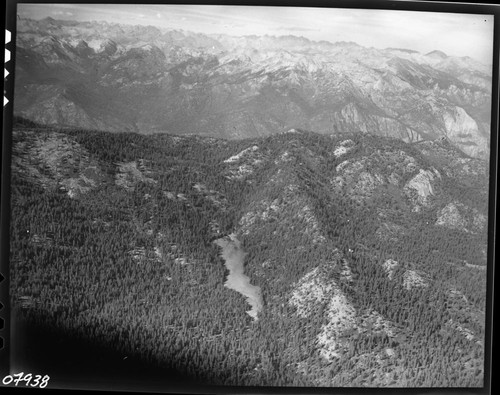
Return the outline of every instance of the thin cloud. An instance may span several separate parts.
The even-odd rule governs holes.
[[[285,27],[283,26],[275,29],[278,31],[284,31],[303,32],[307,32],[320,31],[320,29],[311,28],[299,27]]]
[[[52,11],[52,15],[57,16],[73,16],[75,15],[71,12],[58,11],[54,11],[53,13]]]

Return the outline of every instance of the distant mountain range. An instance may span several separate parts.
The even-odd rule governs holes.
[[[150,26],[134,26],[95,22],[62,21],[48,18],[41,20],[20,19],[17,26],[16,59],[15,115],[43,124],[120,132],[195,134],[232,139],[267,136],[298,127],[324,134],[359,132],[392,137],[408,142],[444,139],[469,156],[485,159],[489,153],[491,97],[491,69],[467,57],[451,57],[439,51],[423,54],[410,50],[395,48],[379,49],[362,47],[352,42],[316,42],[297,36],[250,36],[208,35],[184,31],[164,30]]]

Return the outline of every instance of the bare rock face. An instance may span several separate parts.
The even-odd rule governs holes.
[[[263,165],[266,159],[265,155],[261,151],[261,149],[256,145],[247,148],[237,154],[230,157],[223,161],[228,167],[225,173],[225,178],[232,179],[242,180],[246,179],[254,173],[256,169],[257,169]]]
[[[354,143],[352,140],[348,139],[339,143],[339,144],[335,149],[333,153],[334,156],[338,158],[339,157],[346,154],[347,153],[352,150]]]
[[[467,223],[466,219],[462,215],[459,209],[460,205],[462,209],[464,208],[462,204],[456,202],[452,202],[445,206],[439,213],[436,223],[436,225],[444,226],[451,229],[464,230],[466,229]]]
[[[355,308],[335,281],[325,279],[326,275],[332,268],[317,267],[301,278],[294,288],[288,303],[297,308],[297,314],[302,317],[309,317],[319,305],[326,305],[326,323],[322,326],[320,331],[317,336],[317,345],[320,356],[329,362],[339,357],[348,348],[348,344],[342,335],[355,326],[357,317]]]
[[[415,203],[426,206],[429,204],[429,197],[434,195],[433,183],[436,177],[434,173],[428,170],[420,169],[419,173],[416,175],[406,184],[404,189],[406,193]]]
[[[463,152],[472,157],[485,157],[488,152],[488,139],[480,133],[478,125],[474,119],[466,113],[464,109],[460,107],[454,107],[450,111],[444,112],[443,117],[447,136],[451,141],[455,145]]]
[[[473,231],[478,232],[482,232],[486,229],[488,224],[488,220],[487,216],[481,213],[477,210],[473,208],[473,214],[472,227]]]
[[[88,44],[85,40],[80,40],[76,46],[75,49],[79,55],[83,57],[87,57],[93,54],[94,52],[93,50]]]
[[[325,281],[324,276],[321,275],[321,269],[318,267],[305,275],[298,283],[293,292],[289,300],[289,304],[296,307],[298,316],[308,318],[313,312],[316,304],[325,303],[328,299],[329,293],[333,290],[333,285]]]
[[[395,269],[399,266],[399,263],[393,259],[387,259],[382,265],[383,268],[386,273],[388,278],[392,280],[394,276]]]
[[[352,304],[341,290],[336,288],[331,298],[327,308],[327,314],[328,322],[322,326],[322,330],[318,336],[318,345],[321,347],[319,353],[326,361],[331,361],[335,358],[340,357],[341,353],[348,348],[348,342],[340,336],[355,326],[356,322],[356,310]]]
[[[438,212],[438,216],[435,225],[442,226],[451,229],[460,230],[465,232],[480,233],[486,229],[487,223],[487,217],[474,208],[471,208],[457,201],[455,201],[448,204]]]
[[[111,56],[116,53],[118,49],[118,45],[113,40],[109,40],[109,39],[104,42],[103,42],[100,47],[100,51],[108,56]]]
[[[410,270],[406,270],[403,276],[403,285],[407,290],[411,290],[413,288],[417,288],[428,287],[428,283],[422,275],[423,274],[416,272],[418,271]]]

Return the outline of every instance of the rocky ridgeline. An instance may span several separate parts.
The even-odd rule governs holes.
[[[408,142],[431,140],[444,137],[461,151],[472,157],[487,158],[489,153],[491,70],[471,59],[438,56],[402,50],[365,48],[353,43],[314,42],[298,37],[244,37],[214,36],[146,27],[90,22],[66,22],[47,19],[37,21],[19,20],[16,67],[16,114],[41,123],[116,131],[154,132],[184,134],[193,133],[233,139],[264,136],[302,127],[326,134],[354,131],[392,137]],[[341,156],[347,146],[336,152]]]

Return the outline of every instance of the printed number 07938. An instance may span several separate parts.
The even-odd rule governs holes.
[[[31,373],[25,375],[24,372],[5,376],[2,381],[2,385],[10,385],[13,381],[16,387],[22,382],[26,382],[26,386],[31,385],[29,386],[34,387],[45,388],[46,387],[50,379],[51,378],[47,375],[44,376],[38,375],[33,376]],[[30,385],[30,383],[33,379],[33,381]]]

